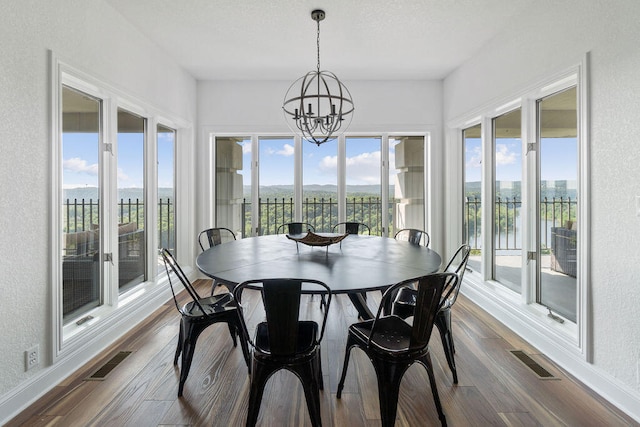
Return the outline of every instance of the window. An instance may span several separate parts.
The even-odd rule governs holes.
[[[425,140],[423,136],[389,137],[389,175],[389,184],[393,186],[394,196],[394,206],[393,219],[390,223],[390,236],[394,236],[395,231],[406,228],[425,230],[426,221],[425,214]]]
[[[521,196],[522,165],[521,118],[521,109],[518,108],[493,119],[493,142],[494,152],[493,165],[494,169],[493,216],[493,234],[494,238],[493,255],[493,278],[497,281],[515,292],[521,293],[522,261],[522,226],[520,213],[522,205]]]
[[[586,106],[585,91],[581,87],[586,78],[581,66],[523,94],[495,110],[488,110],[472,120],[479,124],[459,129],[460,140],[464,153],[461,170],[464,175],[461,202],[463,238],[473,249],[468,265],[475,274],[469,285],[479,284],[478,295],[486,293],[493,300],[509,306],[526,319],[528,324],[548,332],[547,337],[563,337],[563,344],[572,349],[578,348],[588,357],[588,306],[587,302],[588,269],[584,268],[584,260],[588,258],[588,236],[582,226],[588,221],[588,181],[580,178],[587,176],[588,164],[586,152],[588,126],[584,121]],[[491,206],[481,206],[486,199],[491,200]],[[483,140],[491,140],[489,146],[482,145]],[[491,182],[483,184],[483,176]]]
[[[308,222],[319,232],[331,232],[333,225],[341,221],[356,221],[368,224],[372,234],[383,235],[396,228],[425,228],[425,135],[387,136],[342,136],[336,140],[317,146],[297,138],[259,135],[241,136],[217,135],[211,134],[215,178],[211,176],[211,182],[215,182],[215,203],[211,223],[241,231],[237,237],[275,233],[279,225],[293,221]],[[259,191],[254,187],[259,181]],[[241,181],[244,191],[240,193]]]
[[[215,168],[216,174],[215,178],[216,186],[215,192],[216,204],[216,226],[227,228],[233,231],[237,238],[251,235],[251,138],[218,137],[215,141]]]
[[[156,285],[158,266],[150,248],[161,246],[176,250],[179,225],[176,215],[176,147],[178,132],[176,127],[159,123],[158,115],[152,107],[131,99],[116,89],[53,59],[52,64],[52,134],[51,203],[52,249],[51,253],[52,277],[51,283],[52,301],[51,317],[53,354],[55,358],[64,353],[79,348],[98,332],[111,331],[120,316],[113,315],[121,310],[155,305],[154,300],[167,289]]]
[[[62,269],[62,314],[65,321],[79,316],[103,303],[102,280],[102,258],[104,239],[100,239],[104,231],[101,226],[100,201],[102,192],[101,167],[101,145],[103,141],[102,116],[103,100],[97,97],[65,85],[62,88],[61,100],[62,110],[61,118],[62,130],[61,141],[62,163],[62,203],[61,222],[59,226],[62,236],[62,255],[59,259]]]
[[[575,86],[536,100],[537,130],[539,144],[536,159],[538,164],[537,195],[537,219],[538,229],[536,245],[539,254],[536,272],[537,282],[536,302],[548,308],[575,323],[577,319],[577,292],[578,230],[578,162],[577,91]]]
[[[376,235],[382,235],[382,197],[381,176],[381,149],[382,137],[347,137],[346,142],[346,212],[345,221],[365,223],[370,229],[370,233]]]
[[[119,288],[121,293],[146,280],[146,252],[145,191],[144,179],[145,169],[145,146],[147,134],[146,119],[119,107],[117,126],[118,130],[117,181],[118,193],[116,206],[118,227],[118,266]]]
[[[463,194],[464,198],[463,211],[463,241],[471,246],[471,253],[467,264],[469,268],[479,272],[481,267],[482,241],[482,217],[481,213],[482,199],[482,176],[481,172],[482,160],[482,150],[481,125],[479,124],[463,130],[464,174],[464,187]]]
[[[302,221],[312,224],[317,232],[330,232],[332,225],[338,222],[338,140],[317,146],[306,141],[302,142],[303,161],[302,166],[303,175],[302,204]]]

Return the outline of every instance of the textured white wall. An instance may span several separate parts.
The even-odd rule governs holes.
[[[415,130],[422,126],[421,130],[426,131],[425,125],[440,128],[442,120],[442,82],[436,81],[344,81],[352,95],[356,110],[348,132],[396,131]],[[198,123],[203,127],[211,127],[219,131],[248,132],[291,132],[287,126],[281,109],[284,95],[292,82],[278,81],[199,81],[198,86]]]
[[[494,39],[481,51],[444,81],[444,122],[470,113],[492,101],[520,91],[545,76],[577,63],[585,52],[591,51],[591,175],[592,311],[594,354],[594,366],[615,378],[623,388],[640,391],[638,365],[640,357],[640,317],[637,313],[640,302],[640,268],[637,249],[640,233],[640,218],[635,215],[635,196],[640,194],[640,145],[637,137],[640,132],[640,24],[640,3],[636,0],[599,1],[561,0],[540,8],[539,2],[519,19],[513,20],[509,29]]]
[[[50,130],[48,49],[52,50],[64,61],[162,110],[188,121],[195,121],[195,81],[171,61],[154,45],[134,30],[131,25],[100,0],[16,1],[1,0],[0,6],[0,192],[2,199],[0,206],[0,309],[0,360],[3,368],[0,377],[0,397],[47,366],[49,350],[50,284],[48,261],[50,244],[49,216],[50,184],[50,163],[49,156]],[[41,361],[39,369],[24,372],[23,351],[35,344],[40,344]]]

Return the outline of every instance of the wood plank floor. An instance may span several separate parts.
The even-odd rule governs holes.
[[[201,335],[182,399],[177,398],[179,369],[172,364],[177,339],[179,315],[170,301],[105,352],[83,367],[10,422],[7,426],[216,426],[240,426],[245,424],[248,401],[249,379],[240,348],[233,348],[226,324],[213,325]],[[459,384],[454,386],[435,327],[431,343],[436,381],[449,426],[614,426],[637,425],[635,422],[560,369],[503,325],[461,295],[453,310],[453,324]],[[329,320],[322,350],[322,359],[325,389],[321,394],[322,419],[325,426],[380,426],[376,379],[371,364],[361,351],[353,350],[342,398],[338,401],[335,394],[343,361],[347,327],[356,320],[357,313],[346,296],[336,296],[330,308]],[[310,422],[301,387],[296,377],[287,371],[280,371],[269,380],[262,402],[258,426],[309,426]],[[413,365],[406,373],[401,386],[396,426],[439,425],[426,373],[420,365]],[[121,350],[133,352],[101,381],[86,379]],[[554,379],[542,379],[509,352],[514,349],[524,351],[553,375]],[[309,312],[320,317],[318,297],[306,301]],[[368,301],[373,307],[379,300],[379,293],[372,293]],[[198,280],[197,288],[208,289],[210,281]],[[257,306],[258,296],[249,299],[249,305]]]

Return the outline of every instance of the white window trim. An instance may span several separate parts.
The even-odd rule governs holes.
[[[578,232],[580,257],[578,267],[577,323],[567,322],[561,324],[547,317],[547,310],[537,304],[530,294],[519,295],[490,280],[491,257],[485,255],[480,273],[465,275],[465,284],[462,288],[463,293],[537,347],[565,366],[573,360],[580,360],[591,363],[593,358],[590,301],[590,276],[589,272],[590,246],[589,188],[590,182],[588,76],[589,57],[587,53],[576,65],[549,75],[512,96],[493,101],[467,114],[447,122],[447,164],[451,166],[446,182],[456,184],[446,186],[454,193],[445,200],[450,212],[459,213],[463,192],[463,184],[459,179],[463,166],[462,140],[461,135],[462,130],[477,124],[482,124],[483,165],[491,154],[491,119],[502,112],[523,106],[523,119],[529,119],[531,107],[529,103],[577,83],[578,89],[579,172],[578,177],[580,226]],[[483,200],[491,194],[492,168],[482,168]],[[461,236],[461,230],[447,235],[447,248],[454,247]],[[460,228],[461,215],[453,216],[449,229]],[[523,133],[523,145],[535,136],[530,130]],[[483,246],[488,249],[492,239],[483,232]],[[483,204],[483,217],[488,218],[487,206]]]
[[[425,230],[431,237],[431,247],[438,251],[443,251],[443,213],[439,202],[441,195],[440,177],[444,175],[444,166],[441,160],[441,145],[434,142],[439,140],[439,129],[433,126],[420,126],[421,130],[414,130],[383,132],[348,132],[340,135],[336,141],[338,154],[345,154],[346,138],[370,137],[381,138],[381,185],[388,189],[389,160],[388,156],[389,138],[400,137],[424,137],[424,163],[425,167],[424,206]],[[258,138],[280,137],[285,138],[293,137],[295,150],[294,175],[294,194],[295,218],[300,220],[302,216],[301,206],[302,198],[302,145],[306,143],[297,135],[293,136],[290,132],[256,131],[245,132],[213,127],[203,127],[202,140],[207,142],[200,158],[199,168],[207,178],[199,190],[205,200],[215,200],[215,138],[238,137],[250,138],[252,142],[252,191],[257,193],[251,197],[257,198],[258,184],[258,173],[254,171],[258,164]],[[198,220],[200,230],[216,224],[215,204],[200,207],[200,214]],[[346,165],[338,164],[337,186],[344,180]],[[387,207],[389,198],[388,191],[382,191],[382,205]],[[345,206],[343,200],[339,198],[339,218],[344,216]],[[258,203],[252,203],[252,216],[257,219],[258,211]],[[387,217],[383,215],[383,226],[387,233],[389,225]],[[254,234],[256,227],[252,225]]]
[[[156,167],[155,162],[147,160],[155,155],[155,126],[159,123],[177,130],[176,151],[176,194],[181,194],[181,201],[176,207],[177,246],[186,274],[193,275],[194,271],[192,267],[195,253],[190,247],[193,240],[188,238],[195,228],[189,212],[194,204],[193,141],[192,124],[182,119],[177,118],[139,100],[60,59],[54,52],[49,51],[51,131],[50,152],[51,163],[50,178],[50,260],[51,324],[50,356],[53,364],[75,360],[87,360],[141,321],[171,297],[165,273],[156,274],[157,259],[153,256],[157,242],[156,227],[157,219],[155,209],[149,210],[152,214],[147,219],[149,253],[147,269],[147,281],[119,295],[116,283],[112,283],[105,291],[105,303],[82,316],[90,315],[94,318],[80,325],[73,322],[63,325],[62,314],[62,270],[59,256],[62,246],[61,234],[59,230],[61,219],[62,181],[61,120],[61,89],[64,84],[102,99],[104,115],[104,140],[112,143],[117,151],[115,120],[118,106],[147,118],[148,132],[145,150],[146,161],[149,166],[145,172],[145,186],[149,203],[157,202]],[[112,246],[115,230],[105,236],[106,249]],[[115,161],[108,161],[105,167],[116,168]],[[180,175],[179,171],[191,171]]]

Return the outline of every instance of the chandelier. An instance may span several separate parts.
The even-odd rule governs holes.
[[[354,108],[351,96],[348,90],[335,74],[329,71],[320,71],[320,21],[325,18],[325,12],[321,10],[314,10],[311,14],[312,19],[317,22],[317,69],[309,72],[294,82],[288,90],[284,98],[283,109],[287,123],[294,133],[301,133],[303,139],[318,145],[334,139],[348,128],[351,121]]]

